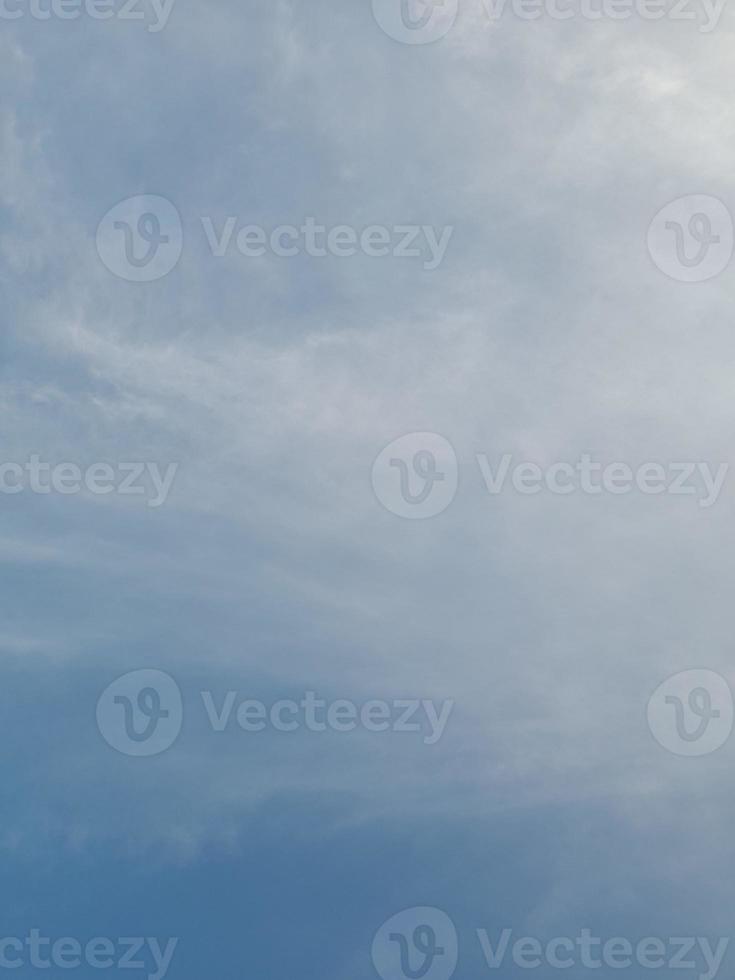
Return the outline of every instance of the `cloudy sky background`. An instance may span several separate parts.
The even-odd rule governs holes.
[[[408,48],[381,33],[365,0],[178,1],[164,31],[149,34],[140,23],[4,21],[0,33],[0,252],[2,460],[180,462],[180,472],[166,506],[151,510],[141,498],[17,494],[1,497],[2,856],[6,871],[0,934],[181,936],[170,977],[373,978],[369,944],[380,923],[407,906],[440,906],[453,917],[461,937],[460,980],[485,972],[472,932],[479,927],[542,935],[727,935],[731,929],[735,742],[704,760],[666,754],[646,729],[646,700],[670,673],[705,666],[732,679],[732,488],[707,510],[689,496],[487,496],[473,455],[574,463],[582,453],[628,462],[731,459],[734,269],[695,287],[666,279],[646,254],[646,229],[658,209],[683,194],[712,194],[734,208],[732,13],[707,35],[690,22],[489,21],[479,1],[462,3],[456,27],[438,44]],[[434,747],[409,734],[214,734],[202,723],[199,690],[276,700],[314,690],[329,698],[453,698],[457,704],[445,737]],[[429,273],[418,259],[211,256],[199,216],[258,224],[423,224],[456,228],[443,265]],[[130,759],[111,750],[95,728],[96,697],[117,675],[144,666],[175,675],[190,710],[177,745],[153,760]],[[377,503],[369,481],[373,458],[391,440],[414,430],[442,433],[460,458],[460,491],[452,507],[432,521],[401,521]],[[186,245],[179,266],[160,282],[136,285],[113,277],[94,250],[98,221],[118,200],[146,192],[167,196],[181,212]]]

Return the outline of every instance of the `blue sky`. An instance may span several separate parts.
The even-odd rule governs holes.
[[[176,0],[160,32],[147,21],[0,19],[0,406],[4,422],[1,461],[24,465],[31,455],[81,468],[141,461],[178,468],[162,507],[143,494],[0,494],[0,666],[2,937],[178,937],[169,978],[378,980],[370,949],[379,926],[404,909],[429,906],[448,913],[459,935],[458,980],[490,976],[475,931],[553,937],[727,937],[731,928],[735,741],[695,759],[665,751],[645,723],[648,698],[668,677],[697,667],[732,681],[732,492],[726,481],[713,507],[677,494],[488,493],[476,458],[574,464],[583,454],[636,467],[682,461],[728,464],[732,452],[733,266],[697,284],[665,276],[646,249],[647,228],[662,207],[693,194],[720,199],[732,213],[735,146],[730,133],[733,19],[727,10],[709,34],[690,21],[522,19],[509,13],[493,24],[481,2],[462,2],[451,30],[434,44],[406,45],[381,31],[368,0]],[[203,691],[272,703],[316,692],[328,701],[452,701],[452,715],[435,745],[413,732],[213,731],[202,704]],[[212,253],[202,223],[298,227],[310,216],[325,226],[453,229],[437,269],[414,256]],[[136,670],[165,671],[183,696],[181,730],[167,751],[142,759],[114,750],[96,724],[97,699],[116,678]],[[404,520],[377,498],[370,472],[383,448],[409,433],[439,433],[456,455],[457,497],[428,520]],[[120,278],[97,251],[99,225],[119,202],[142,195],[164,196],[180,215],[183,248],[172,270],[150,283]],[[648,969],[602,967],[595,975],[650,976]],[[509,967],[504,975],[550,977],[558,970]],[[35,977],[27,963],[10,975]]]

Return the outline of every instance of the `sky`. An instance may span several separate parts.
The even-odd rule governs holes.
[[[285,980],[477,980],[481,977],[726,977],[731,970],[735,779],[732,688],[733,364],[733,13],[706,0],[403,0],[53,0],[4,0],[0,5],[0,406],[3,420],[0,459],[0,861],[0,976],[100,976]]]

